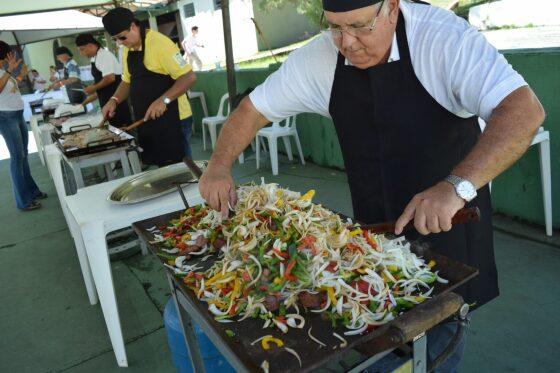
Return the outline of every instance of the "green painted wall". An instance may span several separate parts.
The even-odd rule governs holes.
[[[553,223],[556,227],[560,226],[560,183],[557,179],[560,175],[560,131],[558,127],[560,120],[560,49],[551,49],[547,50],[532,50],[505,52],[505,56],[512,65],[528,82],[544,106],[547,116],[543,126],[550,132],[552,175],[552,189]],[[497,178],[493,185],[492,194],[495,210],[533,222],[544,224],[538,146],[532,146],[526,154],[513,166]]]
[[[560,131],[556,128],[560,120],[560,49],[549,50],[505,52],[505,56],[515,69],[521,73],[536,93],[546,110],[547,116],[544,126],[551,133],[551,146],[553,206],[560,206],[557,202],[560,198],[560,183],[557,179],[560,175]],[[492,193],[495,210],[533,222],[544,224],[544,218],[540,180],[538,150],[534,145],[518,162],[494,181]],[[330,120],[314,114],[298,115],[297,125],[305,157],[318,164],[343,169],[343,160],[333,124]],[[197,74],[198,79],[194,89],[205,92],[210,115],[216,115],[221,95],[226,92],[226,82],[225,71],[220,72],[205,72]],[[238,70],[236,76],[238,93],[250,86],[255,86],[262,82],[276,67],[270,69]],[[200,123],[202,111],[198,100],[194,100],[193,107],[196,122]],[[560,227],[560,208],[553,209],[554,225]]]

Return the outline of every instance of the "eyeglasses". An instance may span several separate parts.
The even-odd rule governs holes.
[[[385,0],[382,0],[378,10],[374,18],[369,26],[359,27],[350,27],[352,26],[342,28],[338,27],[335,28],[329,27],[326,29],[321,30],[321,32],[330,34],[334,39],[341,39],[344,32],[350,35],[358,38],[368,36],[374,30],[375,26],[385,2]],[[321,16],[320,24],[324,23],[323,22],[324,16],[324,11]]]
[[[115,43],[117,40],[122,41],[126,40],[128,37],[128,35],[122,35],[118,36],[113,36],[112,39]],[[131,26],[125,31],[130,32],[131,28]]]

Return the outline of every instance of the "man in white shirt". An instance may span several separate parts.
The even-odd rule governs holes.
[[[94,78],[94,84],[84,88],[85,93],[89,95],[82,104],[85,105],[99,98],[101,108],[109,101],[116,90],[121,81],[122,69],[121,65],[115,56],[106,49],[102,48],[100,43],[89,33],[84,33],[77,36],[76,41],[76,45],[80,53],[84,56],[90,58],[91,66],[91,71]],[[108,119],[113,126],[120,127],[129,125],[132,121],[128,104],[124,103],[123,105],[118,105],[114,116]]]
[[[356,220],[367,223],[397,220],[395,234],[400,234],[407,223],[413,220],[416,231],[406,237],[426,241],[434,251],[479,269],[479,275],[457,290],[467,303],[480,306],[498,296],[497,272],[494,259],[490,196],[487,184],[517,160],[527,149],[535,133],[544,120],[544,111],[537,98],[524,80],[482,35],[453,13],[426,4],[403,0],[323,0],[324,16],[329,26],[320,37],[292,53],[280,68],[250,94],[230,116],[222,130],[208,167],[199,184],[201,194],[211,206],[226,216],[229,203],[235,203],[235,191],[230,172],[234,160],[265,124],[304,112],[318,113],[333,119],[344,158]],[[433,360],[443,350],[455,331],[455,323],[449,321],[434,328],[428,332],[428,356]],[[480,208],[481,222],[452,226],[451,218],[465,205]],[[464,339],[455,353],[440,368],[442,372],[456,371],[464,345]],[[488,124],[482,135],[476,117],[482,117]]]
[[[197,70],[201,70],[202,66],[202,62],[197,53],[197,48],[203,48],[205,45],[200,44],[197,37],[198,33],[198,26],[193,26],[191,29],[192,34],[183,41],[182,45],[185,52],[185,59],[187,59],[189,64],[194,67],[196,63]]]

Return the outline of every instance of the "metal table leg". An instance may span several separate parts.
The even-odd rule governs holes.
[[[427,366],[427,340],[426,333],[422,333],[414,339],[413,344],[413,373],[425,373]]]
[[[184,337],[191,361],[194,373],[203,373],[205,372],[203,360],[200,349],[197,337],[192,323],[192,319],[189,315],[179,304],[176,294],[177,290],[170,275],[166,273],[169,283],[172,296],[183,332]]]

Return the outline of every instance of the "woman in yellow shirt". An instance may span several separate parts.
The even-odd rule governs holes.
[[[141,27],[131,11],[125,8],[114,8],[103,17],[103,23],[106,30],[118,44],[124,44],[122,81],[109,101],[103,108],[103,113],[112,116],[117,106],[130,96],[136,119],[143,118],[148,122],[138,127],[140,145],[143,149],[142,159],[145,164],[161,166],[181,161],[184,156],[190,157],[190,148],[188,144],[188,137],[192,123],[192,113],[186,94],[187,90],[195,83],[196,79],[191,67],[184,60],[175,44],[163,34]]]

